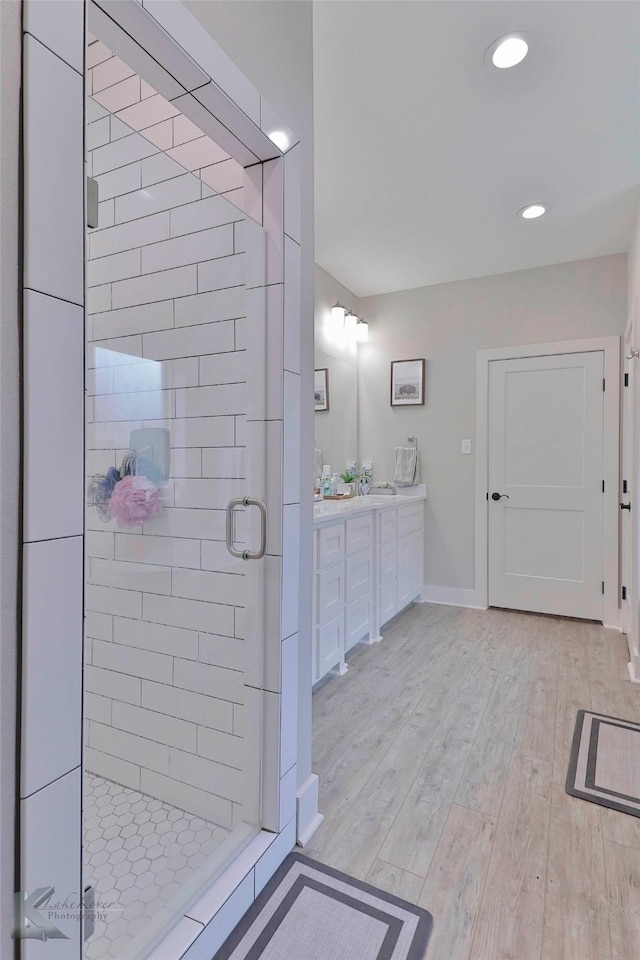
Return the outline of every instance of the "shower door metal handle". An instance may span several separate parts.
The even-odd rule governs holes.
[[[228,503],[226,513],[226,545],[229,552],[234,557],[245,560],[258,560],[265,556],[267,541],[267,508],[263,501],[249,497],[233,499]],[[238,506],[256,506],[260,510],[261,518],[261,537],[259,550],[252,552],[247,550],[241,551],[237,550],[234,545],[234,512]]]

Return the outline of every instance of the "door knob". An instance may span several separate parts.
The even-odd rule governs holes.
[[[505,498],[510,499],[509,495],[507,495],[501,494],[497,492],[493,492],[491,496],[494,501],[498,501],[502,498]]]
[[[620,503],[620,509],[622,510],[626,510],[631,511],[631,503],[626,504],[624,503]]]

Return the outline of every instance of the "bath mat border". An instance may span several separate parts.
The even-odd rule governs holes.
[[[640,810],[634,810],[622,802],[595,795],[576,786],[576,777],[580,748],[582,740],[585,716],[589,715],[597,719],[624,725],[627,730],[629,726],[637,726],[640,737],[640,724],[625,719],[602,714],[592,710],[581,709],[576,713],[576,723],[571,748],[569,764],[565,788],[567,794],[640,819]],[[593,766],[598,746],[591,742],[589,746],[588,761],[589,766]],[[636,800],[640,803],[640,797],[636,798],[629,797],[630,800]]]
[[[433,917],[427,910],[372,885],[297,852],[293,850],[285,859],[274,875],[265,886],[249,909],[215,955],[213,960],[228,960],[275,891],[286,876],[295,862],[300,863],[328,876],[348,884],[356,889],[376,897],[380,900],[400,908],[418,917],[418,923],[411,944],[404,960],[423,960],[433,926]],[[367,909],[363,912],[369,912],[371,908],[364,904]],[[268,923],[273,923],[274,916]]]

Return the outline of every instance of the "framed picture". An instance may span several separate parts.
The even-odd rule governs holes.
[[[328,373],[328,368],[319,368],[314,371],[314,393],[315,411],[329,411]]]
[[[425,403],[425,359],[410,359],[412,360],[391,361],[391,384],[390,401],[391,405],[420,405]]]

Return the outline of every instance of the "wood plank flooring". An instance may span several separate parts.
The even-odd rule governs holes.
[[[590,709],[640,722],[640,687],[628,682],[625,637],[595,624],[500,610],[478,611],[420,603],[402,614],[385,629],[381,644],[354,648],[347,676],[326,678],[314,693],[314,772],[320,775],[320,808],[326,818],[304,853],[427,908],[434,914],[434,929],[425,960],[631,960],[640,956],[640,820],[566,795],[564,785],[577,709]]]

